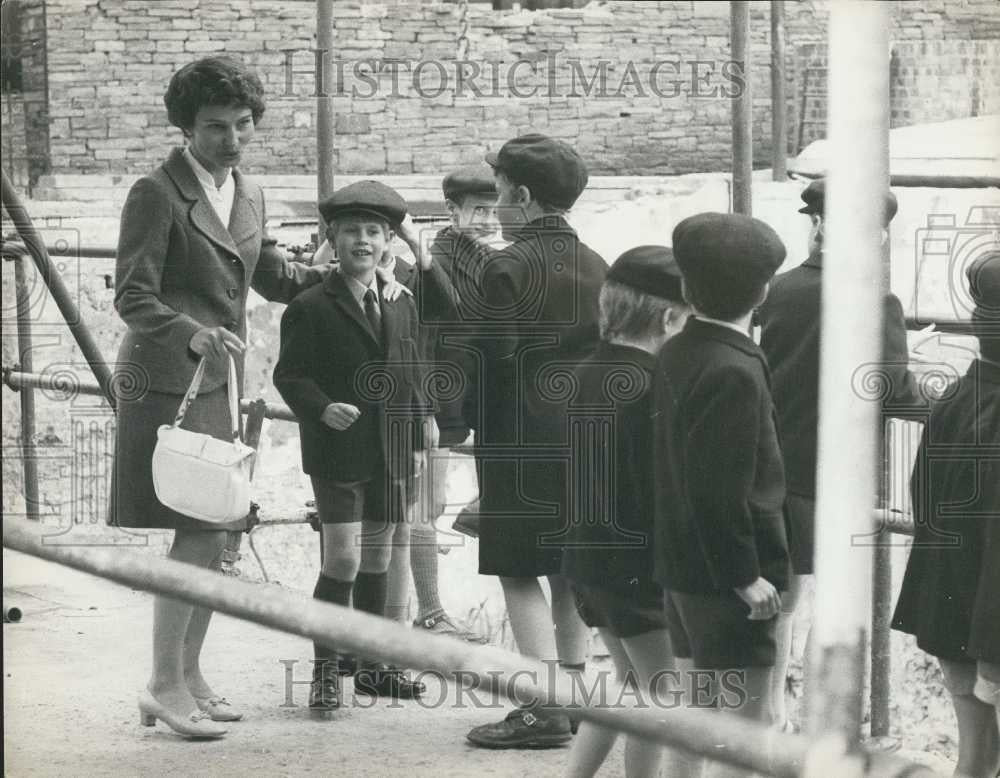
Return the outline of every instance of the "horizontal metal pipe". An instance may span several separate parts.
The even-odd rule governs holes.
[[[83,379],[69,379],[41,374],[18,371],[5,367],[3,371],[3,380],[11,389],[34,388],[66,393],[71,396],[76,394],[100,396],[104,393],[98,384],[92,381]],[[287,405],[276,403],[265,403],[265,418],[297,422],[297,418]],[[243,398],[240,403],[242,413],[248,413],[253,400]]]
[[[175,561],[101,547],[79,547],[44,544],[25,520],[3,518],[3,546],[136,588],[165,595],[295,635],[402,666],[438,672],[468,688],[496,691],[521,701],[539,699],[554,707],[570,707],[576,717],[669,746],[678,747],[717,761],[789,778],[798,776],[811,746],[805,737],[785,733],[729,715],[694,709],[589,707],[580,702],[579,682],[557,668],[493,647],[472,645],[455,639],[407,629],[391,621],[284,590],[265,588]],[[909,765],[898,760],[901,769]]]

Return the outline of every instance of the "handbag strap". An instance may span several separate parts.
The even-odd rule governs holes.
[[[191,382],[180,404],[172,426],[177,427],[181,424],[191,403],[197,396],[204,375],[206,363],[206,357],[202,356],[199,362]]]
[[[228,360],[227,391],[230,420],[230,428],[232,432],[232,440],[235,442],[240,440],[239,422],[240,418],[237,374],[235,360],[229,353]],[[190,405],[197,396],[204,376],[207,358],[202,355],[191,382],[180,404],[172,426],[177,427],[181,424]]]
[[[238,381],[235,361],[231,353],[229,356],[229,369],[227,385],[229,402],[230,417],[233,441],[235,442],[240,440],[240,415],[238,391]]]

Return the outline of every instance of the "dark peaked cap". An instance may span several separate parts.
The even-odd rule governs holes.
[[[329,223],[338,217],[348,213],[369,213],[385,219],[392,225],[397,225],[405,218],[408,209],[406,201],[392,188],[375,181],[365,180],[348,185],[338,190],[332,195],[319,203],[319,210],[324,220]]]
[[[825,203],[825,178],[812,180],[799,196],[805,204],[798,212],[805,214],[815,214],[824,215]],[[886,191],[884,197],[884,223],[888,224],[894,217],[898,209],[898,202],[894,194],[890,191]]]
[[[444,198],[454,200],[466,194],[496,194],[497,190],[492,168],[483,163],[477,166],[466,167],[450,173],[443,179],[442,186]]]
[[[656,245],[643,245],[631,249],[623,253],[610,267],[606,279],[632,288],[643,293],[674,301],[682,301],[682,278],[680,269],[670,248]]]
[[[685,218],[674,228],[672,239],[674,256],[685,277],[696,279],[701,283],[725,285],[727,281],[748,281],[762,285],[768,282],[784,260],[786,253],[785,247],[776,232],[764,222],[745,215],[708,212]]]
[[[536,133],[522,136],[507,141],[498,152],[487,153],[485,159],[488,164],[503,173],[516,184],[527,186],[535,198],[558,208],[570,209],[588,184],[588,173],[585,163],[574,149],[562,141]]]

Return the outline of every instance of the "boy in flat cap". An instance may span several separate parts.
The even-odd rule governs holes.
[[[670,248],[648,245],[634,248],[621,255],[611,267],[599,294],[601,341],[594,355],[583,361],[575,372],[578,390],[570,405],[575,420],[594,429],[607,428],[609,437],[586,444],[601,451],[608,471],[581,478],[577,509],[564,551],[563,574],[572,581],[580,616],[588,627],[597,628],[613,659],[619,682],[635,681],[644,704],[658,691],[653,685],[656,673],[674,667],[662,604],[663,592],[653,576],[654,489],[657,476],[653,465],[652,384],[656,353],[669,338],[681,331],[691,309],[683,299],[681,275]],[[595,775],[617,738],[617,732],[584,722],[570,754],[568,776]],[[660,775],[661,746],[629,736],[627,745],[628,775]],[[676,755],[665,773],[671,776],[693,776],[698,763]]]
[[[409,559],[419,607],[413,626],[475,643],[486,643],[486,638],[450,617],[441,603],[438,585],[438,550],[436,520],[445,510],[446,481],[450,463],[450,448],[466,441],[470,431],[463,414],[464,389],[451,399],[442,399],[436,414],[439,436],[438,448],[428,453],[427,467],[415,480],[414,511],[410,529]],[[497,228],[495,216],[496,188],[491,167],[484,164],[455,170],[444,177],[442,187],[451,223],[436,234],[429,248],[433,267],[444,272],[457,293],[456,301],[460,306],[462,298],[473,299],[479,293],[473,292],[491,250],[489,240],[496,236]],[[464,386],[471,368],[469,351],[455,346],[452,342],[460,337],[463,314],[431,311],[421,306],[425,358],[440,367],[448,382],[457,381],[456,386]],[[405,559],[395,552],[392,561],[387,617],[404,620],[409,591]],[[409,287],[415,272],[413,268],[400,270],[402,263],[396,261],[397,279]],[[466,511],[477,511],[476,505],[469,505]]]
[[[494,169],[498,194],[497,209],[503,235],[511,244],[491,257],[482,275],[480,296],[461,301],[466,310],[475,310],[481,363],[468,398],[467,418],[476,431],[481,475],[479,573],[499,576],[517,646],[522,654],[540,660],[558,660],[566,670],[583,669],[588,631],[579,618],[568,583],[561,575],[562,543],[569,525],[567,400],[555,388],[561,366],[577,364],[594,351],[599,339],[598,295],[607,270],[606,263],[581,241],[563,217],[587,185],[587,170],[580,156],[566,144],[536,133],[513,139],[485,159]],[[501,722],[476,727],[467,736],[476,745],[493,748],[547,747],[563,744],[572,736],[567,714],[547,711],[533,704],[515,710]],[[551,611],[538,579],[547,575],[551,591]]]
[[[768,719],[771,670],[775,660],[775,619],[790,572],[784,512],[785,485],[765,356],[748,334],[752,313],[767,293],[768,282],[784,259],[786,250],[775,232],[761,221],[739,214],[702,213],[679,222],[673,233],[673,250],[683,276],[684,295],[695,311],[682,332],[668,341],[658,355],[654,393],[656,496],[655,577],[664,588],[667,620],[675,657],[692,659],[694,668],[712,673],[733,668],[744,673],[746,697],[738,714],[760,720]]]
[[[1000,458],[995,454],[1000,443],[1000,253],[995,250],[972,261],[966,271],[974,308],[971,322],[979,340],[980,357],[972,362],[966,374],[933,405],[923,433],[911,481],[915,535],[892,624],[893,628],[914,635],[920,648],[938,659],[957,716],[959,740],[956,775],[995,776],[1000,765],[1000,535]]]
[[[346,186],[318,205],[328,226],[326,238],[335,249],[340,267],[323,283],[301,294],[288,306],[282,318],[280,355],[274,372],[274,385],[299,419],[303,469],[311,478],[321,526],[322,567],[313,596],[346,607],[353,599],[354,608],[382,616],[386,594],[386,575],[396,523],[404,520],[405,483],[413,474],[414,451],[433,437],[431,404],[425,394],[425,367],[420,357],[418,311],[411,295],[405,294],[388,301],[383,293],[386,283],[375,271],[408,207],[394,189],[368,181]],[[310,711],[324,715],[340,705],[340,692],[336,653],[332,647],[314,644],[316,658],[310,697]],[[355,692],[405,698],[420,696],[423,687],[393,669],[367,662],[355,674]],[[430,294],[436,287],[429,282],[425,288]]]
[[[772,373],[772,391],[777,412],[779,436],[786,465],[787,507],[789,522],[789,545],[793,575],[778,618],[778,651],[772,699],[774,723],[790,731],[795,727],[787,721],[785,698],[786,678],[790,654],[795,610],[813,573],[818,425],[821,298],[824,233],[825,179],[812,181],[800,194],[804,206],[798,211],[810,217],[809,257],[799,267],[775,277],[766,300],[758,312],[762,346]],[[918,390],[907,368],[908,350],[902,304],[890,293],[885,298],[883,312],[883,364],[878,368],[889,389],[881,403],[886,416],[905,416],[921,406]],[[887,228],[897,209],[896,199],[888,190],[884,197],[884,223]]]

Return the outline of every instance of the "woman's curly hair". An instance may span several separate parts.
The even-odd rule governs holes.
[[[246,106],[251,110],[254,126],[258,124],[265,110],[263,86],[255,73],[238,60],[222,56],[204,58],[185,65],[173,75],[163,98],[170,123],[186,131],[193,127],[196,114],[201,107],[208,105],[231,105]]]

